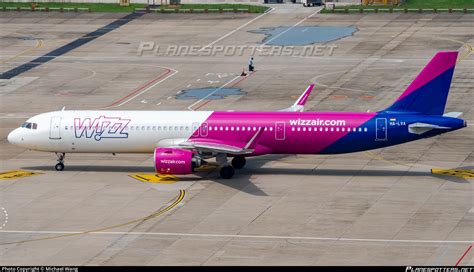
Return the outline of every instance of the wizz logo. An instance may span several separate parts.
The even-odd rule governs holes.
[[[124,132],[125,128],[131,120],[129,119],[123,119],[119,117],[113,117],[99,116],[101,117],[91,120],[91,118],[84,118],[82,121],[81,118],[75,118],[74,121],[75,137],[78,138],[84,137],[89,138],[94,137],[95,141],[99,141],[104,138],[128,138],[128,133]]]

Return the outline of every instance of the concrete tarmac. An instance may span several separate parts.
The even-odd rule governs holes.
[[[192,105],[194,110],[279,110],[292,104],[311,81],[317,83],[305,110],[318,111],[375,111],[383,109],[394,101],[435,53],[442,50],[461,50],[461,59],[456,68],[446,111],[461,111],[470,125],[473,119],[474,58],[467,55],[474,39],[472,14],[318,14],[316,9],[290,5],[275,5],[273,11],[263,16],[256,14],[147,14],[31,70],[0,82],[0,172],[19,170],[37,173],[31,176],[0,179],[0,265],[437,265],[474,265],[472,250],[459,260],[474,241],[473,179],[456,176],[430,174],[432,168],[474,170],[474,135],[472,126],[441,136],[375,151],[333,156],[272,155],[249,159],[245,169],[237,171],[232,180],[222,180],[214,169],[163,183],[144,183],[129,176],[138,173],[154,173],[152,154],[67,154],[63,173],[54,171],[55,155],[22,149],[11,145],[6,140],[8,133],[34,114],[62,109],[169,110],[186,110]],[[81,13],[1,12],[0,17],[0,73],[28,62],[121,18],[123,14]],[[353,26],[358,29],[354,35],[324,44],[335,48],[332,55],[264,56],[255,53],[256,72],[250,76],[239,77],[250,55],[176,56],[156,55],[152,52],[136,54],[141,42],[155,42],[163,50],[175,45],[216,46],[262,46],[265,35],[248,32],[265,27],[320,26]],[[241,88],[244,94],[216,100],[178,100],[175,95],[188,88],[221,87]]]

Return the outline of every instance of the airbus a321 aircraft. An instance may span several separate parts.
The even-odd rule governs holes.
[[[269,154],[337,154],[362,151],[390,146],[434,136],[466,127],[466,121],[456,118],[463,113],[457,112],[444,113],[446,103],[458,52],[439,52],[435,56],[395,102],[387,109],[377,112],[302,112],[313,86],[309,86],[292,107],[277,112],[197,111],[109,111],[101,110],[79,111],[58,111],[40,114],[31,118],[8,135],[8,141],[13,144],[33,150],[55,152],[59,158],[55,168],[58,172],[64,169],[65,153],[154,153],[155,168],[157,173],[183,175],[192,173],[207,160],[215,157],[220,169],[220,177],[228,179],[234,175],[234,170],[243,168],[247,157]],[[227,157],[233,157],[230,165]]]

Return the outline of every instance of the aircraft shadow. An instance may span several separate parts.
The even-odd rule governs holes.
[[[251,181],[252,175],[287,175],[326,176],[356,176],[379,177],[401,176],[416,177],[424,177],[428,176],[456,183],[470,183],[465,179],[453,176],[431,174],[430,172],[424,171],[409,171],[357,169],[306,169],[284,168],[262,168],[262,166],[270,160],[277,160],[287,156],[285,155],[268,155],[265,159],[259,158],[249,158],[246,169],[236,170],[235,176],[231,179],[224,179],[220,178],[217,169],[204,172],[199,172],[195,174],[197,176],[180,176],[179,181],[198,181],[202,179],[206,179],[232,188],[250,194],[260,196],[269,196]],[[93,165],[66,165],[65,171],[92,172],[109,172],[136,173],[140,172],[151,173],[155,171],[154,167],[142,166],[115,166]],[[22,168],[26,170],[55,171],[53,166],[35,166]]]
[[[115,166],[93,165],[66,165],[63,171],[92,172],[125,172],[129,173],[140,172],[155,172],[154,167],[142,166]],[[29,170],[50,171],[56,171],[53,166],[33,166],[31,167],[26,167],[21,169]]]

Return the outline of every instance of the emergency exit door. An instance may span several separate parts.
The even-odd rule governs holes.
[[[285,140],[285,122],[280,121],[275,123],[275,139],[278,140]]]
[[[376,121],[376,141],[387,141],[387,119],[385,118],[377,118]]]
[[[61,121],[61,117],[55,116],[56,117],[51,117],[50,126],[50,133],[49,138],[52,139],[61,139],[60,131]]]

